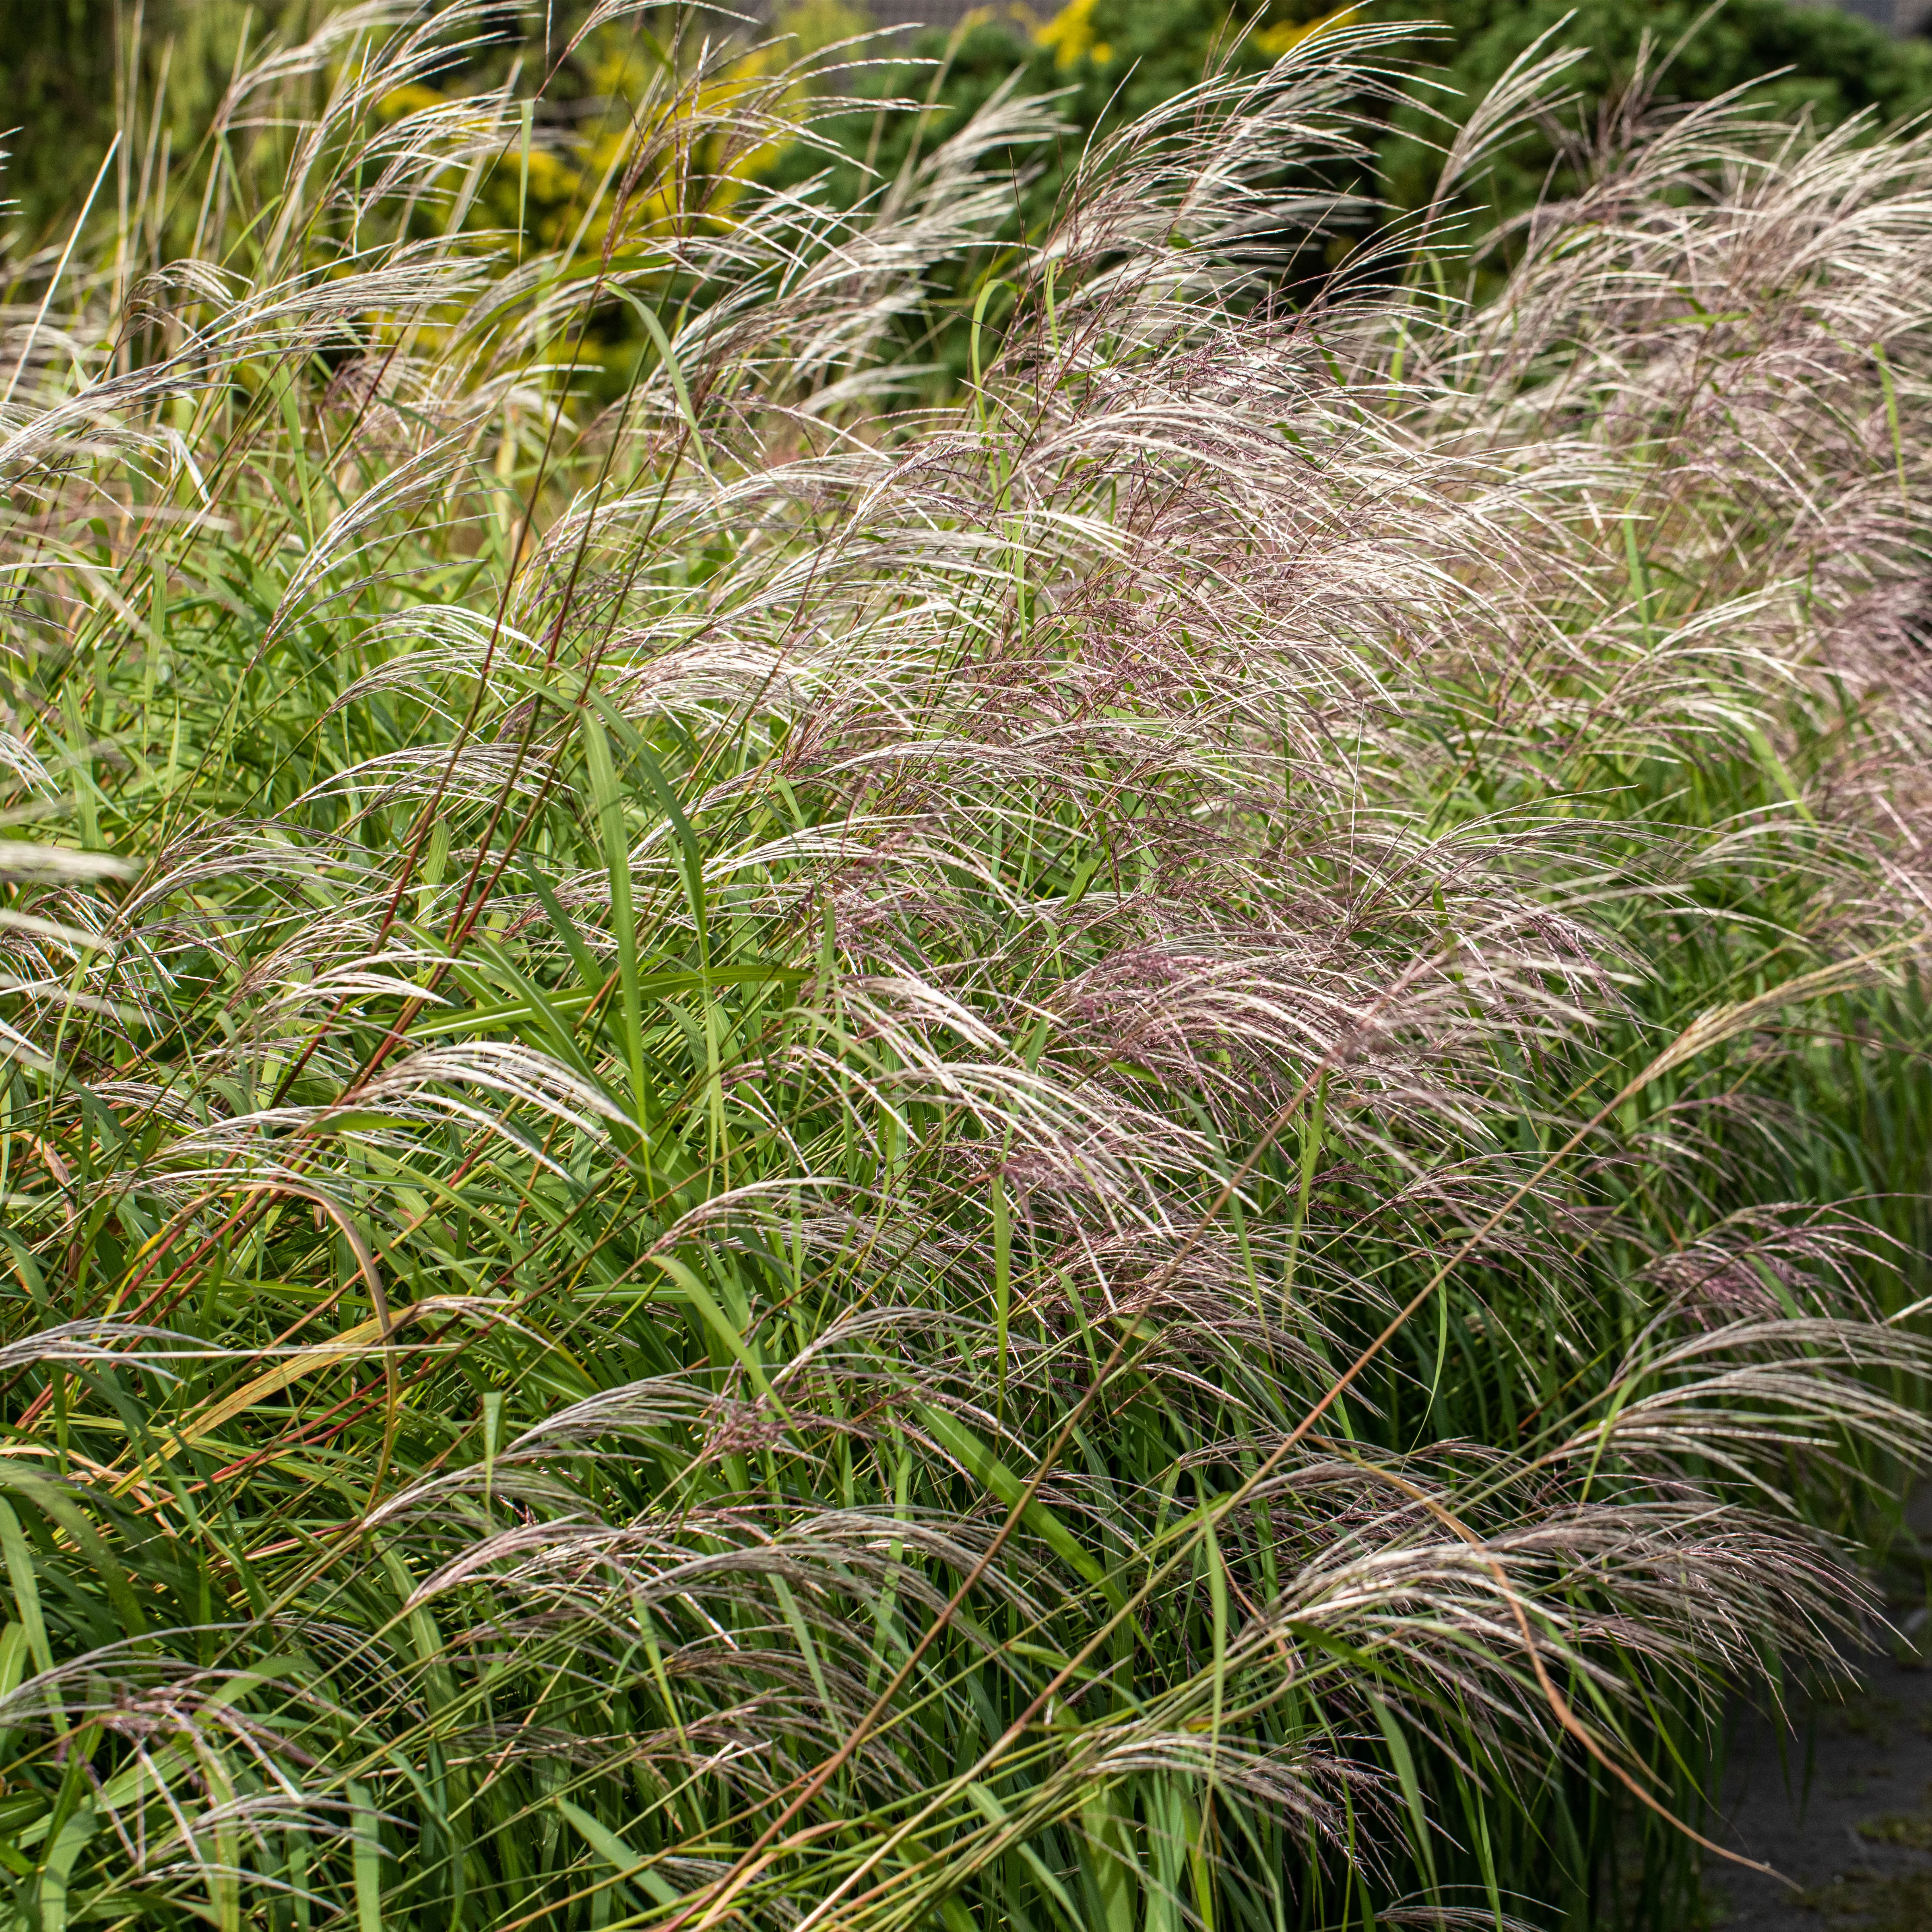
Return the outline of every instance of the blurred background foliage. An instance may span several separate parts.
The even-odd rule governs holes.
[[[855,92],[920,98],[922,108],[854,115],[845,136],[852,162],[831,184],[835,196],[856,200],[875,173],[889,178],[911,152],[945,140],[1016,72],[1022,92],[1058,92],[1069,132],[1057,160],[1021,183],[1016,157],[1016,232],[1043,228],[1062,189],[1065,170],[1095,134],[1128,122],[1198,81],[1209,66],[1259,72],[1305,34],[1344,19],[1418,22],[1411,56],[1424,70],[1379,117],[1388,128],[1370,170],[1336,188],[1376,193],[1382,209],[1358,221],[1356,239],[1425,204],[1461,115],[1540,39],[1582,52],[1566,80],[1574,100],[1497,157],[1470,193],[1466,217],[1483,230],[1524,216],[1549,182],[1559,196],[1575,185],[1574,157],[1632,98],[1637,74],[1648,68],[1643,104],[1666,106],[1750,88],[1766,112],[1833,127],[1858,114],[1893,125],[1932,109],[1932,43],[1895,40],[1868,21],[1826,7],[1801,8],[1766,0],[1385,0],[1332,10],[1329,0],[1272,0],[1228,7],[1216,0],[1075,0],[1042,21],[1020,4],[976,9],[950,32],[929,30],[912,40],[913,61],[862,76]],[[812,172],[817,158],[799,153],[790,162],[798,178]],[[1331,266],[1346,252],[1346,240],[1330,248]]]
[[[1076,0],[1055,12],[1009,1],[969,10],[951,28],[886,29],[871,44],[854,44],[875,22],[850,0],[795,0],[770,12],[772,34],[746,56],[749,70],[812,56],[843,68],[837,84],[856,101],[838,133],[848,158],[826,187],[849,204],[890,178],[910,154],[943,142],[1000,87],[1058,94],[1067,132],[1056,160],[1016,170],[1016,228],[1047,219],[1069,164],[1096,131],[1126,122],[1197,82],[1210,65],[1258,71],[1307,32],[1345,16],[1418,22],[1415,54],[1432,68],[1385,116],[1388,132],[1376,162],[1392,212],[1411,211],[1424,199],[1458,114],[1543,35],[1584,51],[1570,79],[1574,103],[1500,158],[1486,178],[1484,224],[1523,213],[1553,170],[1562,188],[1566,151],[1622,106],[1647,46],[1670,58],[1653,82],[1658,104],[1706,100],[1754,84],[1767,110],[1834,125],[1858,113],[1892,124],[1932,109],[1932,42],[1894,39],[1868,21],[1830,8],[1750,0],[1373,0],[1349,14],[1314,0]],[[7,254],[13,259],[53,242],[93,179],[139,62],[149,87],[166,80],[160,140],[183,154],[202,136],[240,52],[271,31],[292,39],[313,26],[314,0],[0,0],[0,98],[6,101]],[[517,71],[521,92],[544,94],[521,194],[485,195],[474,220],[527,226],[549,246],[577,220],[620,139],[628,70],[651,58],[652,15],[581,34],[594,13],[587,0],[526,0],[492,15],[492,44],[476,46],[448,77],[453,92]],[[822,171],[824,156],[803,146],[771,164],[778,175],[800,182]],[[715,31],[755,39],[746,8],[718,13]]]
[[[1895,40],[1868,21],[1829,8],[1746,0],[1374,0],[1353,12],[1304,0],[1077,0],[1054,12],[1006,1],[967,10],[949,28],[883,28],[850,0],[781,0],[762,35],[746,10],[718,12],[712,31],[746,41],[737,74],[748,88],[790,62],[800,65],[799,108],[818,97],[814,136],[784,149],[748,146],[728,166],[848,208],[881,194],[1001,91],[1053,94],[1065,130],[1054,148],[1012,152],[1013,213],[1006,232],[954,270],[904,332],[907,356],[929,362],[936,390],[953,388],[969,374],[971,314],[997,329],[1009,299],[998,248],[1042,232],[1090,142],[1196,84],[1210,68],[1261,70],[1304,35],[1347,16],[1418,22],[1409,56],[1424,68],[1391,101],[1361,104],[1387,132],[1358,171],[1330,182],[1339,204],[1324,250],[1298,262],[1289,279],[1393,257],[1361,244],[1389,237],[1425,202],[1460,115],[1540,38],[1580,50],[1567,106],[1527,130],[1465,187],[1461,219],[1509,248],[1512,228],[1550,183],[1559,196],[1574,184],[1593,136],[1629,107],[1706,100],[1749,86],[1766,111],[1833,126],[1857,115],[1893,125],[1932,110],[1932,42]],[[296,39],[320,16],[310,0],[0,0],[0,95],[9,105],[1,246],[17,284],[64,237],[89,188],[122,200],[188,158],[202,140],[238,59],[270,33]],[[518,232],[540,249],[595,232],[610,203],[628,111],[651,63],[664,59],[674,10],[667,8],[598,27],[590,0],[531,0],[501,8],[437,82],[452,95],[506,80],[531,104],[517,166],[494,169],[469,202],[470,228]],[[614,393],[652,352],[626,309],[614,304],[590,351]],[[143,152],[122,152],[102,170],[122,102],[159,98]],[[398,116],[435,102],[436,86],[398,90]],[[182,245],[197,211],[179,208]],[[851,104],[825,117],[824,97]],[[425,232],[444,215],[424,209]]]

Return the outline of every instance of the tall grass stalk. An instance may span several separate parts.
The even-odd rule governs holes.
[[[1514,71],[1450,154],[1438,219],[1311,277],[1385,74],[1384,29],[1325,31],[1257,81],[1216,79],[1086,154],[1052,230],[1000,250],[1013,155],[1054,141],[1053,104],[1008,98],[849,211],[759,185],[760,154],[814,136],[828,69],[612,4],[592,23],[634,56],[555,249],[490,228],[572,134],[529,90],[446,98],[450,64],[494,14],[344,9],[306,44],[251,47],[198,154],[175,156],[130,88],[128,188],[83,212],[70,254],[16,262],[6,310],[0,842],[0,1862],[22,1926],[1037,1929],[1686,1923],[1727,1696],[1834,1660],[1870,1604],[1856,1540],[1926,1438],[1915,1294],[1931,1105],[1922,998],[1932,734],[1924,620],[1932,141],[1794,134],[1732,101],[1606,128],[1580,201],[1540,211],[1495,301],[1460,300],[1452,196],[1561,82],[1560,57]],[[903,354],[939,286],[967,288],[974,388],[940,406]]]

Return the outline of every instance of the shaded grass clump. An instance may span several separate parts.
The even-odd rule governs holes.
[[[356,9],[241,73],[194,168],[154,163],[13,290],[4,400],[4,1072],[0,1862],[30,1924],[1135,1927],[1684,1922],[1726,1690],[1832,1659],[1866,1606],[1852,1562],[1871,1496],[1927,1445],[1912,1294],[1922,1229],[1928,709],[1922,616],[1932,146],[1793,138],[1730,104],[1618,134],[1575,205],[1546,210],[1498,302],[1458,304],[1447,233],[1292,311],[1254,292],[1321,225],[1382,30],[1323,34],[1255,80],[1214,82],[1088,155],[997,336],[979,314],[964,404],[922,410],[894,323],[1004,218],[1012,184],[982,160],[1052,136],[1051,105],[1008,99],[849,212],[746,183],[741,156],[812,120],[796,71],[755,72],[694,26],[639,84],[603,224],[549,254],[482,246],[465,224],[494,175],[529,165],[511,93],[392,110],[488,10]],[[1441,198],[1535,106],[1551,67],[1513,72],[1450,156]],[[614,304],[654,345],[617,401],[590,400],[583,346]],[[185,206],[195,248],[156,261]]]

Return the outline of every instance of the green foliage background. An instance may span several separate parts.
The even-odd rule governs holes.
[[[1428,71],[1408,83],[1411,105],[1397,110],[1378,160],[1387,193],[1396,209],[1413,208],[1426,198],[1451,124],[1543,35],[1587,51],[1568,79],[1580,99],[1558,123],[1570,136],[1583,138],[1625,96],[1646,45],[1673,56],[1653,88],[1658,104],[1704,100],[1754,84],[1767,110],[1832,126],[1861,112],[1894,124],[1932,107],[1932,45],[1894,40],[1868,21],[1826,7],[1797,8],[1779,0],[1728,0],[1715,10],[1694,0],[1379,0],[1354,18],[1440,22],[1439,32],[1419,33],[1412,52]],[[1092,0],[1090,44],[1070,60],[1037,37],[1024,9],[980,9],[960,31],[920,35],[912,50],[926,67],[867,79],[857,91],[931,98],[939,112],[920,116],[920,144],[943,140],[1016,72],[1023,92],[1064,91],[1060,110],[1073,128],[1060,158],[1096,129],[1127,122],[1198,82],[1210,62],[1245,73],[1265,68],[1270,37],[1326,16],[1324,0],[1276,0],[1232,10],[1208,0]],[[1490,188],[1492,214],[1515,215],[1528,206],[1558,156],[1552,130],[1521,140],[1495,167]],[[867,156],[886,175],[914,147],[910,116],[893,115],[884,132],[860,123],[848,137],[855,158]],[[1029,225],[1044,218],[1063,179],[1063,166],[1048,166],[1022,198]],[[856,168],[848,191],[860,191]]]
[[[1413,208],[1428,194],[1445,128],[1546,32],[1587,51],[1569,78],[1580,100],[1563,119],[1570,135],[1583,136],[1628,88],[1644,44],[1676,52],[1654,89],[1659,103],[1706,100],[1755,83],[1768,110],[1832,126],[1857,113],[1895,124],[1932,107],[1932,44],[1894,40],[1868,21],[1826,6],[1796,7],[1780,0],[1726,0],[1716,10],[1688,0],[1372,0],[1355,18],[1440,22],[1440,34],[1419,35],[1413,52],[1435,71],[1408,84],[1411,104],[1395,112],[1377,164],[1395,207]],[[863,194],[868,161],[888,178],[915,148],[944,140],[1016,74],[1022,92],[1059,90],[1070,131],[1057,161],[1036,170],[1018,196],[1021,224],[1036,228],[1052,211],[1066,162],[1096,129],[1125,123],[1197,82],[1210,62],[1252,73],[1267,65],[1268,37],[1324,16],[1326,0],[1269,0],[1228,8],[1214,0],[1092,0],[1090,44],[1070,60],[1040,40],[1035,15],[1018,6],[979,8],[961,29],[898,38],[916,64],[862,72],[853,88],[860,97],[930,99],[934,112],[856,116],[844,137],[852,160],[838,185],[850,200]],[[170,64],[170,132],[178,148],[193,145],[218,98],[244,32],[298,33],[315,10],[313,0],[0,0],[0,98],[10,136],[5,182],[20,243],[44,239],[82,191],[112,134],[130,63]],[[561,43],[589,8],[553,3],[497,8],[488,22],[502,46],[463,63],[466,83],[519,53],[540,69],[546,35]],[[1548,134],[1531,134],[1497,163],[1488,189],[1492,217],[1525,210],[1560,158]],[[588,83],[581,64],[572,64],[547,91],[553,104],[582,94]],[[847,8],[781,8],[779,25],[807,27],[813,14]],[[797,154],[780,175],[807,173],[814,158]]]

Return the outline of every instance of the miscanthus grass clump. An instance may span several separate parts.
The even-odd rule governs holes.
[[[1922,1066],[1932,706],[1924,630],[1932,141],[1792,134],[1733,102],[1608,128],[1580,201],[1540,212],[1489,301],[1456,249],[1455,190],[1560,82],[1560,60],[1519,69],[1456,139],[1432,216],[1328,272],[1322,244],[1382,76],[1375,30],[1318,34],[1258,81],[1216,81],[1084,155],[1054,227],[998,251],[1012,158],[1054,139],[1052,104],[1009,99],[848,210],[758,185],[761,153],[816,136],[812,78],[691,22],[671,40],[606,8],[637,55],[576,230],[548,251],[490,226],[572,134],[526,108],[532,72],[452,98],[447,64],[492,9],[343,12],[311,44],[248,54],[201,150],[177,154],[147,80],[72,232],[12,264],[0,398],[0,734],[1,1880],[20,1927],[1079,1929],[1686,1923],[1727,1696],[1832,1659],[1868,1606],[1855,1535],[1925,1435],[1912,1299],[1932,1091]],[[938,404],[915,349],[940,275],[974,296],[972,388]]]

